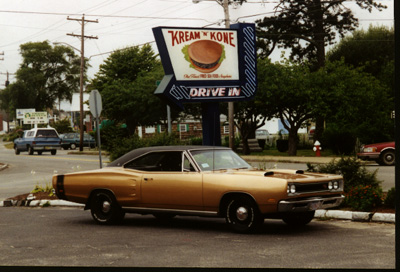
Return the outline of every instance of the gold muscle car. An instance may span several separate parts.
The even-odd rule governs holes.
[[[162,146],[136,149],[111,162],[106,168],[52,176],[52,183],[58,198],[74,202],[85,204],[85,210],[90,208],[93,219],[101,224],[112,224],[120,222],[126,213],[151,214],[158,218],[168,219],[178,215],[190,215],[222,217],[233,230],[239,232],[247,232],[255,230],[264,222],[264,218],[279,218],[291,225],[305,225],[313,219],[315,210],[339,206],[343,200],[343,177],[336,175],[318,174],[301,171],[276,169],[264,171],[254,169],[231,149],[223,147],[191,146]]]

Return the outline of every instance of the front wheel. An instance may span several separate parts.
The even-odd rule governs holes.
[[[390,150],[389,151],[385,151],[381,156],[380,161],[381,161],[381,165],[391,166],[395,164],[395,152]]]
[[[51,155],[56,155],[57,151],[58,150],[51,150]]]
[[[93,196],[91,200],[90,205],[91,213],[93,218],[97,223],[107,225],[119,223],[123,220],[125,213],[121,208],[117,202],[113,194],[109,192],[105,191],[97,191]]]
[[[229,201],[226,211],[226,221],[231,228],[236,232],[243,233],[247,233],[256,230],[264,221],[262,216],[258,209],[257,205],[253,200],[249,198],[244,196],[240,196],[233,199]]]
[[[75,150],[77,146],[75,145],[77,144],[72,143],[71,145],[70,143],[70,148],[71,150]]]
[[[21,154],[20,153],[20,151],[17,147],[16,145],[14,148],[16,156],[17,155]]]
[[[315,213],[315,211],[310,211],[308,212],[290,212],[286,213],[282,216],[282,220],[287,224],[293,226],[303,226],[311,222],[311,221],[314,217]]]

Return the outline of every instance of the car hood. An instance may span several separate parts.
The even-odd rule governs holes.
[[[305,180],[309,180],[310,182],[314,182],[323,179],[323,180],[330,179],[343,179],[340,175],[329,174],[317,173],[305,172],[302,170],[280,169],[260,170],[236,170],[231,169],[227,170],[214,171],[213,174],[217,173],[231,175],[253,176],[258,177],[265,177],[279,179],[283,179],[293,181],[300,180],[304,181]]]

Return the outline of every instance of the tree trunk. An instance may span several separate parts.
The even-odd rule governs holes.
[[[243,150],[243,154],[245,155],[249,155],[250,153],[250,149],[248,143],[248,141],[247,136],[246,138],[242,138]]]
[[[316,119],[316,123],[315,127],[314,136],[313,138],[314,142],[318,140],[320,143],[321,141],[324,130],[324,118],[320,116],[319,115]]]
[[[288,155],[291,156],[296,156],[297,154],[297,128],[296,130],[292,129],[290,129],[288,138],[289,144]]]

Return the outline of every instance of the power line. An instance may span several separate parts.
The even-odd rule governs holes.
[[[193,20],[203,21],[210,22],[205,19],[201,18],[197,18],[167,17],[145,16],[120,15],[113,15],[91,14],[87,14],[84,16],[91,17],[113,18],[118,18],[139,19],[147,19],[168,20],[188,20],[192,21]],[[0,10],[0,13],[8,13],[25,14],[44,15],[65,16],[78,16],[81,14],[71,13],[62,13],[48,12],[26,11],[20,11],[4,10]]]

